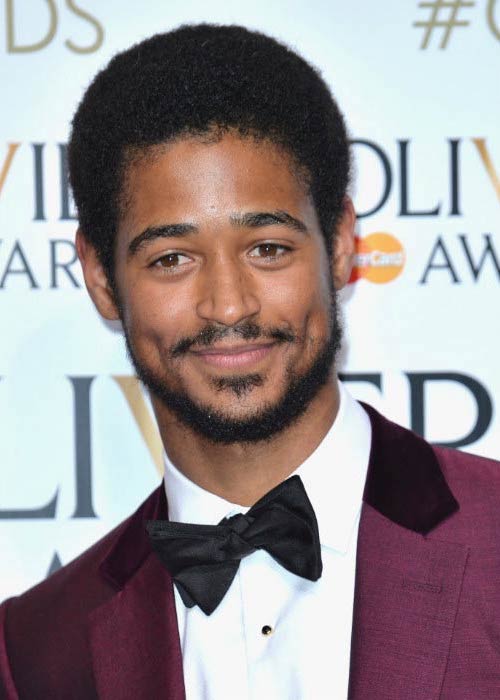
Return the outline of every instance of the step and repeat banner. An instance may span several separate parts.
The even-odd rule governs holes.
[[[103,323],[88,300],[74,246],[75,212],[66,177],[66,145],[72,113],[90,79],[115,53],[148,36],[188,22],[239,23],[285,40],[321,70],[347,117],[356,167],[352,194],[359,217],[357,266],[342,297],[345,332],[341,371],[351,393],[432,441],[500,459],[499,283],[500,279],[500,110],[498,84],[500,44],[500,0],[371,1],[367,0],[255,0],[251,4],[218,0],[0,0],[0,446],[0,600],[28,588],[71,559],[127,516],[160,481],[161,448],[148,401],[132,374],[119,328]]]

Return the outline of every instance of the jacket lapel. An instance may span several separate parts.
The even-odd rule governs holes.
[[[110,599],[91,613],[89,620],[89,633],[96,689],[101,700],[150,700],[154,698],[167,698],[171,700],[184,700],[185,696],[181,653],[172,582],[169,574],[151,550],[144,529],[147,519],[166,518],[166,502],[162,485],[129,521],[111,551],[101,565],[101,574],[118,590]]]
[[[416,435],[386,420],[366,405],[372,424],[372,446],[359,527],[349,693],[349,700],[431,700],[439,698],[468,551],[467,546],[435,540],[431,530],[458,510],[458,505],[444,478],[432,448]],[[166,500],[162,485],[127,522],[101,566],[101,573],[116,590],[115,594],[90,615],[89,634],[97,692],[102,700],[147,700],[163,697],[175,700],[185,700],[182,660],[171,577],[152,552],[144,531],[146,520],[167,518]]]
[[[372,424],[372,448],[359,527],[352,637],[349,700],[401,700],[432,700],[438,698],[443,680],[468,552],[465,545],[439,541],[430,534],[435,527],[458,510],[458,505],[445,481],[433,450],[427,443],[414,434],[387,421],[366,405]]]

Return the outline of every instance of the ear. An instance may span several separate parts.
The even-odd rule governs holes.
[[[78,229],[76,235],[76,247],[79,259],[82,266],[85,283],[90,296],[99,313],[107,320],[119,320],[119,314],[112,289],[104,269],[100,261],[95,247],[89,242],[80,229]]]
[[[334,248],[332,258],[332,272],[335,289],[339,290],[346,285],[350,277],[354,261],[355,249],[355,232],[356,216],[353,204],[351,198],[346,196],[343,202],[343,207],[341,215],[336,227]]]

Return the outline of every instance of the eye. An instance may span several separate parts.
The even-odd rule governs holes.
[[[172,270],[186,264],[190,261],[189,257],[180,253],[175,252],[171,252],[163,255],[159,258],[153,262],[151,266],[164,269]]]
[[[269,242],[267,243],[262,243],[254,247],[250,253],[250,257],[254,257],[272,260],[283,257],[292,249],[288,247],[277,243]]]

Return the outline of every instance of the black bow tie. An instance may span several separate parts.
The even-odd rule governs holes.
[[[320,578],[322,571],[321,555],[318,528],[314,511],[299,476],[293,476],[273,489],[251,507],[245,515],[239,514],[223,519],[219,525],[198,525],[164,521],[148,521],[146,527],[150,537],[152,547],[171,575],[185,605],[192,608],[196,603],[209,616],[222,600],[234,579],[241,559],[259,549],[264,549],[284,568],[301,577],[314,581]]]

